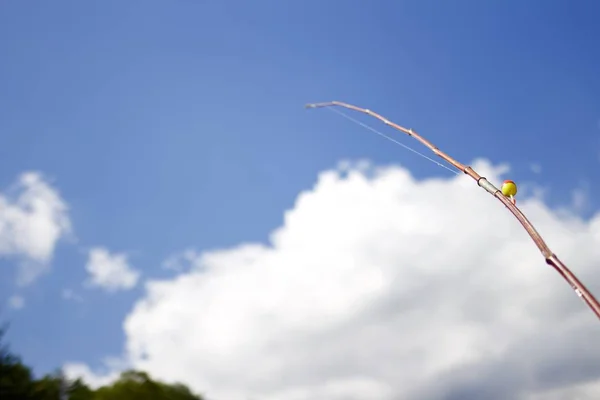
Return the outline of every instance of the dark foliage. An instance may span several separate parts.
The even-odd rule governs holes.
[[[146,372],[136,371],[129,371],[123,372],[118,380],[111,384],[93,390],[80,380],[70,381],[64,378],[60,372],[46,375],[38,380],[34,377],[30,367],[24,364],[20,358],[12,353],[4,341],[5,329],[0,329],[0,399],[5,400],[157,400],[204,400],[201,396],[193,394],[187,386],[180,384],[168,384],[152,379]]]

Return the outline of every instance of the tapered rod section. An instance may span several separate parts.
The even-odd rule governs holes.
[[[600,303],[585,286],[566,265],[561,262],[558,258],[550,249],[541,236],[519,208],[498,189],[484,177],[480,175],[469,166],[464,165],[439,149],[431,142],[411,129],[407,129],[368,109],[342,102],[336,101],[307,104],[305,108],[317,108],[337,106],[369,115],[381,121],[385,124],[412,137],[428,148],[435,154],[477,182],[478,186],[485,190],[492,195],[506,207],[519,222],[529,235],[544,257],[547,264],[553,267],[583,300],[600,320]]]

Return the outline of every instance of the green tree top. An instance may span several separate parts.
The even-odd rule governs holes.
[[[3,341],[5,329],[0,329],[0,400],[7,400],[204,400],[202,396],[193,394],[189,388],[182,384],[169,384],[152,379],[146,372],[132,370],[123,372],[117,381],[94,390],[90,388],[80,379],[69,381],[65,379],[60,371],[46,375],[39,379],[34,379],[31,369],[23,363],[20,358],[12,353]]]

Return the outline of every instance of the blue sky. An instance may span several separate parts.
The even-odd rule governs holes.
[[[121,353],[124,339],[121,324],[143,287],[112,294],[84,287],[86,250],[97,245],[129,254],[129,260],[147,279],[170,276],[160,265],[169,255],[192,246],[202,251],[266,239],[269,232],[282,223],[283,211],[292,207],[299,192],[313,186],[318,173],[345,159],[372,159],[376,164],[402,163],[418,178],[449,173],[326,111],[307,111],[303,107],[306,102],[340,100],[367,107],[419,132],[466,164],[481,156],[495,163],[511,163],[511,178],[548,187],[548,203],[557,207],[571,202],[570,191],[589,184],[590,213],[598,208],[600,165],[600,27],[597,23],[600,7],[596,1],[402,1],[256,1],[144,0],[88,2],[58,0],[50,2],[3,1],[0,6],[0,187],[7,190],[23,171],[40,171],[56,187],[69,206],[74,238],[57,246],[49,273],[23,289],[14,285],[16,259],[0,258],[0,294],[4,302],[15,293],[25,298],[25,308],[1,313],[11,324],[8,339],[15,350],[41,374],[70,359],[97,365],[105,355]],[[84,298],[81,302],[64,301],[59,293],[68,287]],[[542,166],[541,174],[531,172],[531,162]],[[399,138],[419,150],[419,144]]]

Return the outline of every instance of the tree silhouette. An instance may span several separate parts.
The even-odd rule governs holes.
[[[31,368],[24,364],[20,358],[11,352],[8,346],[4,342],[6,327],[0,329],[0,400],[7,400],[204,400],[202,396],[192,393],[188,387],[182,384],[169,384],[153,379],[146,373],[142,371],[131,370],[123,372],[117,381],[94,390],[89,387],[80,379],[70,381],[64,377],[60,370],[37,379],[34,378]]]

